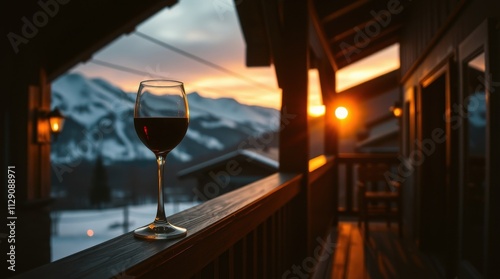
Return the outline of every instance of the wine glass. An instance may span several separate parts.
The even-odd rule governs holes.
[[[158,201],[156,217],[152,223],[139,228],[134,231],[134,236],[147,239],[171,239],[185,236],[187,232],[186,228],[181,228],[173,225],[168,222],[165,214],[163,195],[163,170],[167,155],[172,149],[178,145],[185,135],[189,124],[189,111],[186,93],[182,82],[171,80],[145,80],[140,83],[136,100],[134,112],[134,126],[137,134],[145,146],[147,147],[155,154],[158,167]]]

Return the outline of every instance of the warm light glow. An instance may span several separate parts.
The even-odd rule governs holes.
[[[53,123],[52,126],[51,130],[54,132],[59,132],[59,129],[60,127],[58,123]]]
[[[258,73],[252,73],[252,79],[259,83],[267,86],[267,88],[254,84],[243,82],[237,78],[217,75],[205,75],[190,82],[185,82],[185,88],[186,92],[197,92],[203,97],[216,99],[228,97],[233,98],[237,101],[244,104],[271,107],[279,110],[281,106],[281,93],[274,75]],[[255,94],[257,90],[265,92],[267,94]],[[232,92],[239,92],[236,94]]]
[[[61,129],[63,124],[64,118],[62,117],[51,117],[50,116],[49,121],[51,132],[56,134],[61,132]]]
[[[399,107],[395,107],[393,110],[393,115],[396,117],[400,117],[402,114],[402,109]]]
[[[65,118],[64,117],[58,109],[55,109],[49,113],[48,114],[47,116],[49,121],[50,129],[52,133],[56,134],[60,133],[63,127],[64,122]]]
[[[92,237],[94,235],[94,231],[92,229],[88,229],[87,231],[87,235],[88,237]]]
[[[345,107],[341,106],[339,107],[337,107],[335,111],[335,116],[339,119],[345,119],[348,115],[348,111]]]
[[[391,111],[394,117],[398,118],[402,116],[403,112],[400,102],[396,101],[393,106],[390,107],[390,111]]]
[[[361,60],[351,64],[343,68],[336,72],[336,91],[339,92],[343,91],[349,88],[362,83],[399,68],[400,67],[399,60],[399,44],[395,44],[384,49]]]
[[[325,114],[325,106],[323,105],[316,105],[312,106],[309,106],[308,110],[308,114],[313,117],[317,117],[321,116]]]

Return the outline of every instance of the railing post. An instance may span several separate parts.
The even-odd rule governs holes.
[[[357,175],[355,175],[355,169],[358,165],[384,163],[391,165],[396,165],[399,163],[396,153],[377,154],[359,153],[342,153],[337,156],[335,168],[338,173],[340,173],[340,165],[345,165],[345,170],[342,172],[346,175],[342,177],[346,187],[342,188],[340,177],[338,179],[339,191],[344,191],[344,200],[343,200],[345,207],[342,213],[347,216],[354,216],[357,212],[355,208],[356,201],[358,196],[356,194],[358,190],[357,188],[356,181]]]
[[[355,188],[353,184],[353,163],[349,162],[347,163],[346,164],[346,213],[350,215],[351,214],[353,213],[353,193]]]
[[[338,151],[338,122],[334,114],[335,108],[336,87],[335,72],[333,66],[326,62],[324,58],[318,62],[318,68],[322,97],[325,108],[325,126],[324,147],[326,155],[330,155],[334,157],[333,178],[334,184],[332,185],[334,194],[332,198],[332,209],[334,213],[332,222],[334,227],[338,225],[339,190]]]

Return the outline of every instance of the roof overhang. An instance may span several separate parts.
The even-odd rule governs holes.
[[[338,1],[318,0],[309,0],[310,33],[309,42],[312,52],[310,64],[313,68],[316,64],[315,59],[328,60],[333,69],[337,70],[379,51],[399,41],[399,34],[403,20],[402,12],[404,7],[396,0],[342,0]],[[261,1],[242,1],[236,6],[241,27],[247,45],[246,66],[269,66],[273,59],[270,49],[270,36],[276,36],[267,25],[270,20],[277,20],[267,18]],[[279,1],[279,7],[286,5],[286,1]]]
[[[162,9],[176,4],[178,0],[162,0],[122,1],[112,0],[108,1],[92,0],[81,1],[73,0],[55,0],[53,1],[16,1],[4,2],[2,11],[4,34],[10,34],[10,39],[4,40],[4,50],[2,54],[4,65],[17,65],[21,67],[40,65],[44,68],[51,80],[80,62],[90,59],[93,53],[121,35],[132,32],[138,24]]]

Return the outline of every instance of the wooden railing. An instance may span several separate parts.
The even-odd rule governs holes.
[[[332,206],[334,197],[332,176],[334,168],[333,158],[320,157],[312,160],[307,174],[277,173],[266,178],[169,217],[172,222],[188,229],[188,235],[182,239],[167,241],[147,241],[134,238],[131,232],[68,257],[21,274],[19,278],[125,278],[282,278],[293,274],[292,266],[305,267],[301,272],[311,273],[310,263],[322,248],[322,242],[326,241],[335,212]],[[308,266],[303,266],[304,259],[308,259]]]
[[[357,214],[357,203],[356,196],[357,198],[356,176],[357,178],[356,168],[362,164],[377,164],[381,163],[388,164],[396,170],[398,165],[400,162],[397,157],[397,153],[340,153],[336,161],[339,175],[339,182],[334,186],[339,188],[335,190],[339,193],[338,208],[338,212],[342,215],[353,216]]]
[[[360,164],[388,163],[396,167],[399,163],[396,154],[340,154],[336,160],[322,156],[310,161],[309,172],[305,174],[277,173],[239,189],[213,199],[169,217],[172,222],[188,229],[188,235],[182,239],[167,241],[145,241],[134,238],[133,234],[129,233],[57,261],[21,274],[18,278],[121,278],[216,278],[293,278],[296,267],[303,268],[300,273],[309,273],[314,269],[307,265],[311,263],[320,264],[318,260],[314,262],[339,214],[352,215],[356,214],[355,197],[356,166]],[[336,171],[340,182],[335,181]]]

